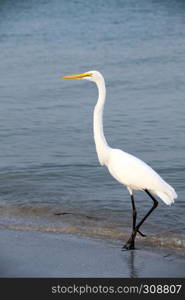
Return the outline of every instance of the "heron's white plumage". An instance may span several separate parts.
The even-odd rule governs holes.
[[[102,165],[106,165],[111,175],[118,181],[126,186],[130,191],[135,190],[144,190],[146,189],[157,196],[168,205],[171,205],[177,197],[175,190],[156,173],[151,167],[141,160],[134,156],[130,154],[119,149],[113,149],[108,145],[104,135],[103,128],[103,112],[105,100],[106,92],[105,84],[103,76],[99,72],[95,71],[89,71],[92,75],[92,80],[90,76],[88,79],[94,81],[97,85],[99,93],[99,97],[96,105],[94,111],[94,136],[96,147],[97,154],[100,162]]]
[[[106,165],[110,173],[115,179],[129,188],[129,190],[144,190],[146,189],[160,197],[168,205],[172,204],[177,196],[174,189],[159,176],[151,167],[141,160],[134,156],[118,149],[111,149],[109,153],[109,158]]]
[[[111,175],[119,182],[127,187],[130,193],[134,190],[147,190],[152,193],[156,195],[163,201],[168,205],[172,204],[177,196],[175,190],[156,173],[151,167],[141,160],[134,156],[118,149],[114,149],[109,146],[105,138],[103,130],[103,112],[105,100],[106,92],[105,84],[104,79],[100,72],[96,71],[89,71],[89,72],[81,74],[66,76],[62,78],[70,79],[75,78],[84,79],[95,82],[98,88],[99,94],[98,100],[94,110],[94,137],[96,148],[97,154],[101,165],[106,165]]]

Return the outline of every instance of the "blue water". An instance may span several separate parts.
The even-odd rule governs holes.
[[[107,99],[104,117],[105,135],[110,145],[134,154],[148,163],[167,181],[176,189],[179,197],[173,207],[168,207],[161,202],[158,208],[145,225],[146,230],[162,231],[171,230],[178,233],[184,230],[185,195],[185,141],[184,137],[185,121],[185,83],[184,79],[185,69],[185,1],[126,0],[122,1],[48,0],[7,0],[0,3],[0,159],[0,198],[1,224],[5,223],[4,216],[18,215],[19,209],[28,208],[33,212],[48,208],[47,213],[58,211],[69,211],[73,213],[97,217],[102,222],[101,226],[130,226],[131,205],[127,190],[118,183],[109,175],[107,170],[99,165],[95,150],[92,129],[92,115],[97,96],[96,86],[92,83],[80,81],[61,81],[58,76],[83,72],[94,69],[101,71],[105,78],[107,86]],[[151,201],[141,191],[136,196],[136,204],[139,210],[139,216],[143,215],[151,205]],[[13,219],[6,219],[7,224]]]

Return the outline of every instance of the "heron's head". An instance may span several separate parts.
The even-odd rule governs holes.
[[[69,75],[61,77],[59,78],[64,79],[82,79],[91,81],[96,82],[97,82],[103,78],[100,72],[96,71],[87,71],[89,72],[81,73],[82,74]]]

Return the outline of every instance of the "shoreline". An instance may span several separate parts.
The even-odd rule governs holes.
[[[121,251],[122,243],[112,241],[97,239],[79,235],[60,233],[56,233],[27,230],[4,229],[0,228],[1,249],[0,254],[0,277],[68,277],[114,277],[131,278],[154,277],[178,277],[180,278],[185,276],[185,262],[183,258],[165,249],[138,245],[138,249],[131,251]]]
[[[100,218],[89,212],[79,212],[78,210],[66,208],[56,209],[49,206],[39,207],[0,206],[0,229],[7,229],[46,232],[51,233],[80,235],[85,238],[89,238],[103,240],[113,242],[123,243],[127,241],[130,235],[130,224],[123,220],[123,223],[117,222],[104,218]],[[143,225],[143,229],[146,234],[146,237],[137,236],[136,241],[136,246],[146,247],[150,247],[156,250],[159,248],[163,248],[185,257],[185,227],[174,229],[156,225],[154,230],[153,226],[150,223],[145,226],[145,224]]]
[[[49,220],[46,218],[33,219],[17,217],[12,219],[11,218],[5,219],[1,217],[0,230],[30,231],[45,233],[70,235],[79,236],[92,239],[106,241],[112,243],[120,243],[122,244],[128,240],[130,233],[126,227],[119,227],[107,226],[101,227],[102,224],[95,224],[94,222],[90,224],[84,223],[79,224],[78,222],[68,222],[65,220],[58,220],[60,222],[55,222],[56,220],[52,219]],[[155,251],[159,249],[173,253],[182,257],[185,257],[185,238],[184,234],[179,233],[171,231],[165,231],[158,233],[150,233],[143,237],[137,235],[136,242],[136,246],[141,248],[145,247],[151,248]]]

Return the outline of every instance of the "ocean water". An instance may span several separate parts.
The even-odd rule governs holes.
[[[7,0],[0,2],[0,164],[0,227],[75,232],[104,236],[124,240],[131,228],[131,205],[128,191],[111,177],[106,169],[100,166],[97,158],[93,139],[92,124],[93,109],[97,99],[97,89],[93,83],[80,81],[61,81],[58,76],[75,73],[79,73],[94,69],[100,71],[104,75],[107,87],[107,97],[104,116],[104,130],[108,143],[113,147],[120,148],[137,156],[152,166],[168,182],[177,190],[178,198],[173,206],[169,207],[160,201],[160,205],[143,227],[143,231],[154,234],[147,240],[163,245],[185,248],[185,203],[184,199],[185,191],[185,82],[184,77],[185,71],[185,1],[126,0],[122,1],[48,0]],[[151,200],[142,192],[136,192],[136,205],[138,209],[138,218],[141,218],[152,205]]]

